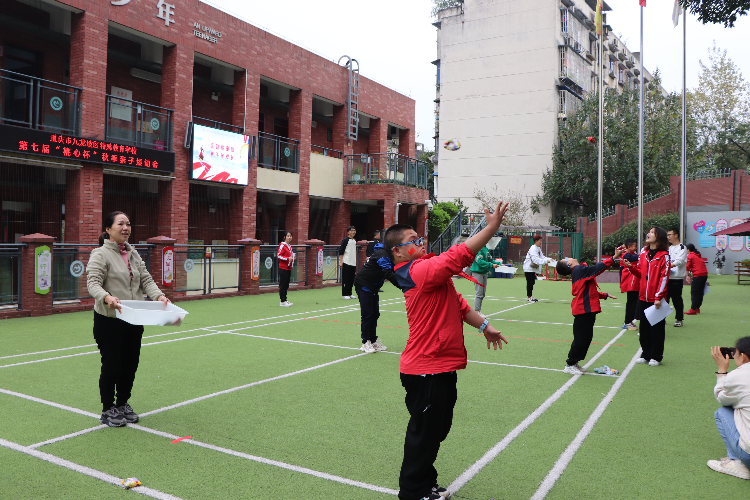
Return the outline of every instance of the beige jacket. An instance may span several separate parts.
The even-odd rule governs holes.
[[[154,281],[137,251],[130,244],[125,243],[129,261],[133,276],[131,277],[117,244],[110,240],[105,240],[103,246],[92,250],[87,267],[87,286],[89,294],[95,299],[95,311],[100,314],[111,317],[116,317],[116,310],[110,309],[104,301],[108,294],[123,300],[144,300],[144,291],[151,300],[156,300],[163,294]]]
[[[731,371],[726,375],[717,375],[717,381],[714,391],[715,396],[718,402],[723,406],[730,406],[734,408],[734,421],[740,436],[739,445],[745,452],[750,453],[750,363],[746,363],[741,366]]]

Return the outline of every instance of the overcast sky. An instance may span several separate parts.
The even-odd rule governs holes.
[[[429,149],[433,148],[435,81],[435,67],[430,62],[436,58],[436,29],[431,24],[431,0],[380,0],[373,2],[353,0],[276,0],[268,2],[249,2],[245,0],[203,0],[206,2],[333,61],[345,54],[358,60],[363,75],[415,99],[417,139]],[[682,92],[682,26],[674,28],[671,21],[673,0],[648,0],[648,6],[644,10],[644,65],[652,72],[657,66],[661,71],[665,90]],[[687,85],[689,89],[698,86],[699,58],[708,63],[708,49],[715,39],[718,46],[727,49],[729,57],[738,65],[746,80],[750,77],[750,20],[746,15],[731,29],[698,23],[694,16],[688,16],[688,44]],[[607,20],[617,35],[621,34],[632,52],[639,51],[640,10],[637,0],[605,0],[612,8]]]

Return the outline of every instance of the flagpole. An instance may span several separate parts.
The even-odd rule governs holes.
[[[684,242],[686,231],[686,148],[686,22],[687,14],[686,9],[683,9],[683,80],[682,103],[682,133],[681,156],[681,171],[680,194],[680,235]]]
[[[641,5],[640,10],[640,71],[641,81],[639,87],[639,159],[638,182],[638,223],[637,238],[639,252],[643,245],[643,189],[644,179],[643,170],[644,122],[644,82],[645,76],[643,62],[644,57],[643,44],[643,8]]]
[[[600,16],[599,52],[599,56],[598,60],[601,67],[599,69],[599,113],[598,136],[598,173],[597,196],[597,250],[596,261],[600,263],[602,256],[602,209],[603,187],[603,108],[604,101],[603,90],[603,76],[604,72],[603,63],[603,42],[605,31],[603,24],[603,20]]]

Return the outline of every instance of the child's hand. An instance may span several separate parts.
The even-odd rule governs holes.
[[[502,342],[508,343],[504,336],[502,335],[500,331],[488,324],[484,331],[484,335],[487,340],[487,348],[490,349],[490,346],[493,345],[495,350],[502,349]]]
[[[621,259],[621,264],[625,267],[630,268],[632,267],[632,263],[628,260],[627,259],[623,259],[622,261]]]
[[[612,299],[616,299],[618,298],[614,296],[608,293],[607,292],[608,297]]]
[[[655,309],[660,309],[661,305],[661,300],[657,300],[656,302],[655,300],[654,306],[657,308]]]

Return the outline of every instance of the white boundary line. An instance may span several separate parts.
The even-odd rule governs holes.
[[[221,395],[226,394],[259,385],[264,383],[282,379],[295,375],[307,372],[332,365],[366,355],[368,353],[362,353],[343,358],[319,365],[262,380],[236,387],[213,393],[158,409],[140,414],[144,417],[180,407],[193,403]]]
[[[122,489],[121,479],[106,473],[57,457],[53,455],[0,438],[0,446],[25,454],[68,469],[118,487]],[[180,498],[145,486],[139,486],[130,490],[142,495],[161,500],[181,500]]]
[[[252,455],[194,440],[195,439],[183,439],[182,442],[241,458],[313,476],[319,478],[366,489],[377,492],[393,495],[398,495],[398,491],[345,478],[303,467],[293,465],[278,461]],[[152,429],[136,424],[128,424],[129,427],[173,440],[181,437],[172,434]]]
[[[35,449],[51,444],[82,435],[98,430],[107,428],[109,426],[102,424],[100,425],[69,434],[48,440],[27,446],[30,448]]]
[[[639,349],[623,372],[621,377],[615,382],[610,390],[590,416],[574,439],[566,449],[560,456],[531,499],[532,500],[540,500],[544,499],[559,478],[564,472],[578,450],[590,433],[614,397],[621,387],[634,366],[642,351]]]
[[[8,390],[0,388],[0,393],[17,397],[31,401],[51,406],[60,409],[76,413],[81,415],[98,419],[100,415],[76,408],[46,400],[32,396]]]
[[[528,416],[499,442],[489,450],[478,460],[467,469],[455,480],[446,488],[449,492],[454,493],[462,488],[500,453],[505,449],[525,430],[568,390],[582,375],[575,375]],[[584,367],[588,367],[592,364],[608,349],[610,344],[615,341],[628,330],[622,329],[618,335],[613,338],[611,342],[603,347]]]
[[[573,326],[573,324],[561,323],[548,322],[544,322],[525,320],[521,320],[501,318],[493,318],[493,320],[498,320],[502,321],[523,323],[544,324],[552,325]],[[622,327],[616,327],[600,325],[594,325],[594,328],[613,329],[622,330]]]
[[[235,332],[231,331],[225,331],[217,333],[225,333],[231,335],[241,336],[254,338],[266,340],[271,340],[309,345],[328,347],[336,348],[340,349],[361,350],[357,347],[350,347],[317,343],[302,341],[288,339],[284,339],[264,336],[242,333]],[[392,351],[389,353],[401,354]]]

